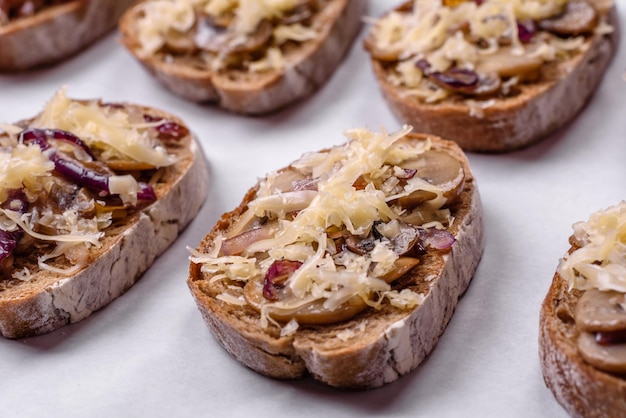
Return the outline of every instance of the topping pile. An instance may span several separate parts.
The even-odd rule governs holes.
[[[617,205],[593,214],[587,222],[580,222],[573,225],[574,232],[572,243],[575,249],[562,260],[558,272],[571,288],[585,291],[578,303],[575,314],[576,325],[580,332],[578,347],[583,358],[595,367],[611,372],[626,373],[626,201]]]
[[[158,55],[168,59],[194,58],[198,64],[214,70],[233,69],[256,72],[282,68],[284,55],[293,47],[317,37],[318,28],[313,18],[324,6],[328,0],[154,0],[145,2],[140,5],[142,14],[137,22],[137,34],[140,46],[140,55],[144,57]]]
[[[613,30],[605,21],[613,1],[573,0],[416,0],[406,3],[377,21],[365,43],[372,57],[385,65],[390,83],[402,88],[409,95],[429,103],[435,103],[451,96],[478,98],[502,97],[515,94],[517,85],[542,79],[541,68],[545,63],[566,59],[581,52],[587,47],[586,39],[595,34],[607,34]]]
[[[145,114],[138,107],[104,104],[94,101],[74,101],[67,98],[61,89],[35,120],[14,125],[0,125],[0,140],[0,279],[29,279],[33,266],[69,275],[89,263],[88,247],[99,246],[106,228],[123,219],[134,211],[157,199],[153,188],[162,173],[159,169],[175,163],[175,157],[168,154],[162,142],[174,140],[186,134],[186,129],[176,123]],[[56,260],[48,265],[47,260]]]
[[[8,24],[10,20],[31,16],[47,7],[69,2],[70,0],[0,0],[0,26]]]
[[[409,126],[396,133],[376,133],[361,129],[346,131],[348,143],[321,152],[305,154],[287,168],[270,174],[261,181],[252,200],[229,228],[215,236],[208,254],[194,253],[191,261],[202,265],[202,271],[211,276],[210,282],[224,281],[224,291],[216,297],[226,303],[249,306],[261,313],[261,326],[266,327],[272,323],[282,328],[282,334],[294,332],[300,324],[326,324],[347,320],[370,306],[378,309],[385,302],[401,309],[410,309],[420,304],[424,296],[404,287],[401,281],[427,251],[448,253],[456,239],[446,228],[454,221],[449,206],[456,201],[464,186],[465,173],[460,161],[449,153],[433,148],[430,140],[411,137]]]

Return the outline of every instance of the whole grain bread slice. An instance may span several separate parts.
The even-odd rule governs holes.
[[[616,50],[619,32],[616,8],[612,7],[609,12],[608,20],[615,30],[610,34],[595,34],[587,38],[581,52],[568,59],[544,64],[538,81],[519,85],[519,92],[513,96],[481,101],[489,104],[482,105],[476,100],[468,100],[456,94],[438,103],[427,103],[406,94],[403,88],[392,83],[389,78],[389,67],[373,57],[370,61],[382,94],[388,105],[398,119],[414,126],[420,131],[437,135],[456,141],[464,150],[484,152],[505,152],[531,145],[562,127],[575,117],[584,107],[598,86]],[[604,0],[592,0],[590,4],[602,3],[601,7],[606,7]]]
[[[481,257],[483,248],[483,232],[482,211],[478,190],[466,158],[456,143],[429,136],[433,140],[434,148],[446,151],[461,161],[466,177],[465,187],[452,210],[455,220],[450,230],[457,239],[448,254],[429,252],[402,281],[406,288],[425,295],[424,302],[411,310],[402,310],[384,304],[380,310],[371,308],[349,320],[331,325],[302,327],[293,335],[280,337],[280,330],[275,327],[264,329],[259,325],[259,314],[248,306],[235,306],[216,299],[227,285],[224,281],[210,281],[211,275],[201,272],[201,265],[191,263],[188,284],[203,317],[215,337],[233,357],[249,368],[268,376],[281,379],[296,379],[309,374],[319,381],[338,388],[361,389],[374,388],[393,381],[416,368],[433,349],[449,321],[461,296],[468,286]],[[248,192],[238,208],[223,215],[197,248],[201,253],[211,249],[216,235],[229,230],[254,198],[257,187]],[[409,140],[423,140],[427,135],[415,134]]]
[[[152,204],[126,217],[123,223],[115,223],[107,229],[99,247],[90,247],[89,264],[71,276],[63,275],[38,268],[36,261],[30,265],[31,275],[30,280],[0,279],[0,334],[9,338],[22,338],[50,332],[68,324],[82,320],[120,296],[133,285],[152,264],[157,257],[169,247],[195,216],[203,203],[208,191],[208,167],[201,148],[188,129],[185,136],[165,143],[168,153],[175,156],[177,160],[175,164],[161,169],[162,175],[153,187],[157,198]],[[157,119],[161,118],[185,127],[184,121],[175,116],[157,109],[125,103],[115,105],[141,112]],[[67,267],[67,261],[60,260],[58,267]]]
[[[568,289],[568,284],[557,272],[541,307],[539,335],[539,354],[545,383],[557,400],[572,417],[606,418],[623,416],[626,409],[626,380],[619,376],[604,372],[586,363],[578,352],[577,341],[580,332],[576,326],[574,319],[576,306],[584,291]]]
[[[313,18],[314,22],[312,26],[319,27],[319,36],[312,40],[306,41],[284,53],[284,65],[282,69],[251,73],[239,70],[214,71],[197,59],[187,57],[167,56],[162,53],[146,57],[139,53],[139,45],[136,22],[141,13],[140,4],[132,8],[121,18],[119,27],[122,34],[122,42],[134,57],[158,80],[167,88],[176,94],[189,100],[199,102],[214,102],[224,108],[234,112],[246,114],[262,114],[280,109],[298,100],[308,97],[320,88],[333,73],[347,53],[362,24],[361,18],[365,12],[367,3],[363,0],[329,0]]]
[[[133,4],[136,0],[75,0],[67,3],[48,7],[31,16],[17,19],[5,25],[0,27],[0,71],[17,71],[57,62],[78,52],[113,29],[124,11]]]

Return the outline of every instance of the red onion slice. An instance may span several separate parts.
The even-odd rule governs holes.
[[[71,144],[79,148],[87,154],[92,160],[96,159],[90,148],[87,145],[87,144],[75,135],[70,132],[57,129],[43,129],[29,128],[22,132],[22,142],[33,142],[39,145],[42,150],[47,148],[49,145],[48,138],[50,138]]]
[[[428,228],[426,229],[420,230],[420,238],[423,244],[428,247],[438,250],[449,250],[455,242],[456,238],[448,231],[435,228]]]
[[[102,174],[95,171],[85,166],[77,160],[70,158],[66,155],[59,152],[48,140],[51,137],[55,139],[67,140],[80,146],[86,146],[82,140],[68,132],[56,130],[28,129],[21,133],[21,138],[24,143],[33,143],[39,146],[42,151],[47,151],[47,156],[55,165],[55,171],[62,176],[78,185],[83,186],[95,192],[100,196],[106,196],[111,194],[109,186],[110,175]],[[145,183],[140,182],[137,197],[141,200],[152,201],[156,200],[156,195],[152,187]]]
[[[517,22],[518,36],[519,40],[523,43],[527,43],[531,41],[536,31],[536,26],[533,20],[528,19],[526,20]]]
[[[277,292],[284,287],[284,283],[290,275],[298,269],[302,264],[301,262],[289,260],[275,260],[268,270],[265,277],[263,289],[263,296],[269,300],[277,300],[278,298]]]
[[[0,230],[0,262],[12,254],[23,234],[23,230],[19,227],[13,231],[8,231]],[[10,209],[19,213],[22,214],[26,212],[28,207],[28,203],[25,195],[22,190],[13,190],[9,195],[7,199],[2,205],[4,209]],[[15,204],[16,200],[19,204]]]
[[[601,332],[596,332],[595,336],[595,340],[597,344],[604,346],[616,344],[621,344],[626,343],[626,330],[617,330],[619,331]]]
[[[155,128],[159,134],[175,139],[179,139],[189,134],[188,129],[181,125],[175,122],[161,118],[151,116],[146,114],[143,119],[147,122],[161,122]]]

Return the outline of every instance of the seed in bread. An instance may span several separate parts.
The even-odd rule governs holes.
[[[399,119],[414,126],[421,131],[435,134],[457,141],[465,150],[482,151],[506,151],[526,146],[550,134],[571,120],[585,104],[597,86],[615,50],[617,34],[614,2],[605,0],[509,1],[488,0],[480,1],[413,0],[408,2],[384,15],[373,26],[365,42],[374,72],[386,101]]]
[[[187,128],[180,119],[159,110],[130,104],[71,100],[61,89],[36,118],[10,125],[2,125],[0,136],[0,280],[0,334],[12,338],[42,334],[85,318],[119,296],[133,284],[161,252],[173,242],[199,209],[207,192],[206,165],[202,154]]]
[[[544,380],[558,401],[573,417],[621,417],[626,409],[626,382],[623,377],[626,372],[626,264],[625,260],[626,214],[626,201],[617,205],[592,214],[588,221],[574,224],[574,233],[570,239],[572,247],[562,260],[541,309],[540,326],[540,355]]]
[[[192,2],[177,0],[146,0],[131,8],[122,18],[120,24],[124,45],[158,80],[175,93],[189,100],[201,102],[214,102],[231,111],[247,114],[259,114],[274,111],[312,94],[329,78],[351,45],[361,26],[361,18],[366,6],[365,0],[230,0],[226,1],[204,0]]]
[[[239,362],[263,374],[278,378],[296,378],[308,373],[322,382],[339,388],[372,388],[391,382],[415,368],[435,346],[449,319],[459,298],[467,287],[482,253],[482,220],[478,192],[465,156],[454,143],[430,136],[410,134],[410,126],[394,133],[377,133],[362,129],[347,130],[347,144],[306,154],[286,168],[269,174],[249,191],[238,208],[224,215],[193,253],[188,283],[204,318],[216,338]]]

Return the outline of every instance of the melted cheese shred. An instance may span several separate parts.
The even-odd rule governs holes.
[[[616,205],[592,214],[587,222],[579,222],[573,225],[574,237],[581,246],[570,254],[566,255],[561,262],[558,271],[561,276],[569,283],[570,287],[584,290],[595,288],[604,291],[612,290],[626,294],[626,202],[622,202]]]
[[[256,277],[263,277],[274,261],[286,259],[302,262],[301,266],[291,274],[286,284],[294,297],[279,301],[266,303],[262,309],[261,324],[276,323],[267,316],[272,312],[290,313],[314,301],[324,300],[323,307],[331,311],[357,295],[371,306],[379,306],[385,298],[393,305],[404,309],[411,308],[422,302],[423,296],[407,289],[400,292],[391,290],[390,285],[378,278],[394,268],[398,255],[382,241],[378,243],[369,256],[362,256],[348,251],[339,251],[327,234],[328,228],[346,229],[354,235],[367,236],[377,221],[394,222],[399,213],[387,204],[389,196],[370,182],[362,189],[354,186],[359,178],[365,177],[374,181],[395,178],[391,167],[430,149],[431,141],[399,141],[411,131],[411,127],[405,126],[400,131],[392,133],[355,129],[346,132],[348,142],[343,146],[337,146],[322,152],[305,154],[290,166],[304,174],[319,179],[316,191],[307,191],[282,193],[274,190],[273,183],[279,174],[271,173],[260,183],[256,198],[248,204],[248,209],[239,219],[251,219],[251,213],[260,218],[279,219],[279,228],[273,237],[252,243],[240,257],[219,256],[224,237],[219,234],[208,254],[193,252],[191,262],[202,264],[202,271],[212,276],[212,280],[231,279],[245,282]],[[292,219],[284,217],[294,209],[294,195],[302,192],[297,208],[297,215]],[[442,196],[442,190],[423,181],[426,188]],[[442,204],[446,199],[432,199]]]

